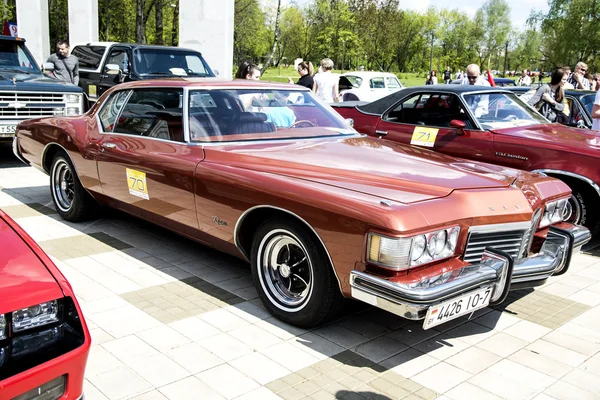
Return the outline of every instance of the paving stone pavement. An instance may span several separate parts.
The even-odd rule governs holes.
[[[351,303],[337,320],[313,330],[299,329],[276,320],[261,306],[247,264],[137,219],[112,211],[104,212],[100,219],[76,224],[63,221],[54,210],[48,187],[48,177],[35,169],[19,165],[7,151],[0,152],[0,207],[18,222],[50,256],[73,285],[94,339],[86,371],[85,400],[234,399],[525,399],[600,399],[600,253],[577,254],[567,274],[553,278],[542,288],[512,292],[504,305],[484,310],[426,331],[415,323],[359,303]]]

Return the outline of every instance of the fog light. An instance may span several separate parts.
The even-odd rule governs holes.
[[[69,116],[76,115],[80,114],[80,110],[79,107],[70,107],[66,108],[66,115]]]
[[[50,381],[25,393],[13,398],[12,400],[55,400],[61,397],[64,393],[66,386],[66,375],[63,375]]]

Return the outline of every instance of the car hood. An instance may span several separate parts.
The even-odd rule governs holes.
[[[528,126],[490,130],[497,134],[507,134],[512,136],[516,136],[534,140],[546,142],[550,145],[558,145],[575,149],[600,149],[600,133],[592,130],[583,129],[570,127],[558,124],[540,124]]]
[[[3,249],[0,253],[0,306],[0,313],[5,313],[63,297],[64,295],[59,285],[53,276],[36,255],[33,251],[0,214],[0,241]]]
[[[495,188],[509,186],[517,177],[518,171],[497,166],[459,159],[424,149],[366,137],[353,137],[348,139],[305,140],[298,142],[275,142],[271,144],[256,144],[241,146],[225,146],[223,153],[213,159],[209,148],[206,149],[206,161],[214,163],[218,159],[239,167],[267,172],[325,184],[364,193],[407,204],[449,195],[453,190],[471,188]]]
[[[79,93],[83,91],[80,87],[70,83],[56,79],[48,77],[38,73],[27,73],[2,70],[0,67],[0,89],[5,91],[7,90],[30,91],[53,92],[60,92]]]

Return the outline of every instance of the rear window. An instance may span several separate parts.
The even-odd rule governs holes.
[[[72,51],[71,54],[77,57],[79,61],[79,67],[82,68],[93,69],[97,69],[100,65],[101,60],[106,48],[105,46],[75,46]]]

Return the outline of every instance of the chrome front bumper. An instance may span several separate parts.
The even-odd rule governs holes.
[[[472,290],[492,286],[491,304],[499,304],[505,300],[509,290],[520,289],[542,285],[552,274],[564,274],[569,267],[571,259],[591,237],[589,230],[584,227],[563,223],[550,228],[547,238],[540,252],[527,258],[514,261],[512,257],[502,251],[487,247],[480,263],[442,274],[425,278],[420,281],[405,284],[392,282],[364,272],[352,271],[350,276],[351,292],[352,297],[406,318],[414,320],[423,319],[429,307]]]

